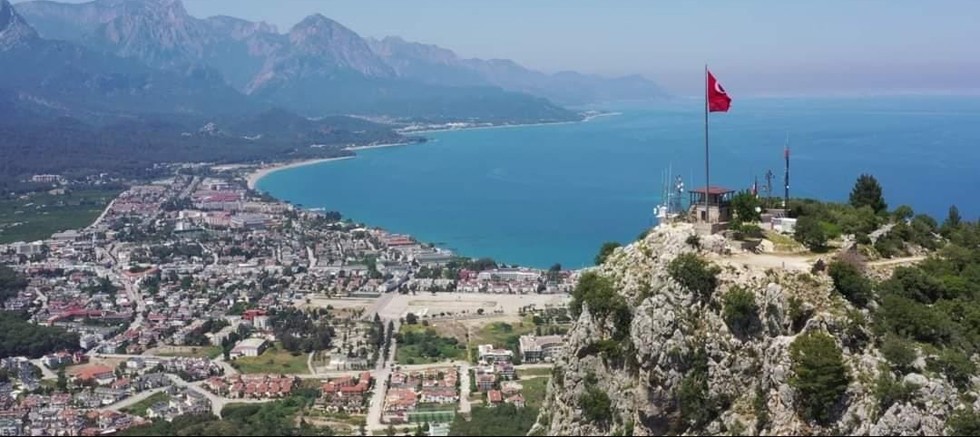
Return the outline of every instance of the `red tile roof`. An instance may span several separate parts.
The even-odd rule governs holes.
[[[498,403],[502,402],[502,395],[500,391],[496,390],[491,390],[489,391],[488,392],[488,398],[490,403]]]

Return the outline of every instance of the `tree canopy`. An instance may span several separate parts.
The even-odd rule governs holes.
[[[604,263],[610,254],[611,255],[616,248],[621,247],[621,244],[617,242],[605,242],[602,246],[599,252],[596,256],[594,260],[596,265],[600,265]]]
[[[826,246],[828,238],[825,231],[818,220],[808,216],[798,218],[794,232],[794,239],[813,251],[822,249]]]
[[[822,332],[810,332],[797,337],[790,346],[793,375],[790,380],[790,384],[797,392],[797,407],[804,418],[823,424],[831,422],[834,417],[837,403],[845,392],[849,383],[849,379],[840,349],[836,345],[832,337]]]
[[[876,214],[887,210],[887,205],[884,199],[881,186],[875,177],[869,174],[862,174],[857,180],[849,198],[850,204],[856,208],[860,208],[864,206],[870,206]]]
[[[4,357],[19,356],[26,356],[30,358],[37,358],[50,353],[66,349],[73,350],[78,348],[79,337],[77,333],[71,333],[59,327],[50,327],[37,325],[24,320],[21,314],[9,312],[0,311],[0,356]]]

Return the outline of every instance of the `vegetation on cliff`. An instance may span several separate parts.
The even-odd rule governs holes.
[[[632,246],[602,250],[603,265],[584,274],[572,297],[571,313],[578,321],[570,333],[567,355],[558,362],[546,405],[532,434],[762,434],[920,434],[969,433],[980,428],[980,418],[973,404],[980,396],[976,382],[980,349],[980,223],[965,221],[953,206],[942,224],[903,205],[889,212],[880,184],[869,174],[857,180],[848,204],[791,199],[787,215],[798,219],[796,238],[814,250],[802,266],[799,256],[788,257],[783,269],[773,268],[771,257],[755,259],[747,253],[736,258],[725,255],[734,243],[717,235],[696,237],[690,225],[668,225],[652,230]],[[740,215],[751,217],[751,203],[741,199]]]

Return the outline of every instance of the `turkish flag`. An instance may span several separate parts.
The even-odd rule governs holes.
[[[707,92],[709,112],[726,112],[730,109],[731,99],[723,87],[710,72],[707,73],[708,77]]]

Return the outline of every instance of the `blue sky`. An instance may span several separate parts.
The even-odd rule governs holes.
[[[379,37],[393,34],[411,40],[441,45],[467,57],[508,58],[543,71],[574,70],[607,75],[642,74],[661,83],[679,94],[699,93],[705,61],[734,95],[841,93],[887,91],[980,89],[973,81],[980,68],[980,1],[830,0],[815,2],[777,1],[710,1],[661,2],[630,0],[607,2],[572,0],[499,0],[482,2],[438,0],[387,1],[361,0],[182,0],[190,14],[201,17],[221,14],[269,22],[283,31],[315,11],[336,20],[364,36]]]

